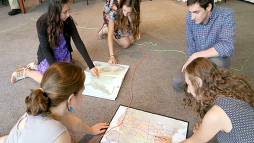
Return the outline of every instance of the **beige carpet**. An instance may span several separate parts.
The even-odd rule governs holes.
[[[142,0],[141,7],[142,22],[140,26],[141,38],[137,43],[141,44],[146,42],[156,44],[155,48],[149,43],[144,49],[147,58],[137,67],[133,82],[133,99],[131,107],[153,113],[188,121],[189,125],[188,136],[193,134],[192,129],[195,124],[201,120],[190,108],[184,109],[181,106],[184,94],[176,93],[172,88],[172,79],[175,72],[185,59],[186,42],[185,33],[185,17],[188,11],[186,3],[169,0]],[[44,0],[41,4],[36,0],[26,0],[24,4],[27,12],[26,14],[19,14],[11,17],[7,14],[10,10],[9,6],[0,5],[0,68],[0,132],[0,136],[8,134],[17,121],[25,111],[25,105],[24,101],[25,97],[29,95],[31,89],[39,88],[39,84],[28,78],[13,84],[10,81],[11,75],[3,76],[15,70],[16,66],[25,66],[29,63],[37,60],[37,49],[39,43],[35,26],[36,22],[32,18],[36,20],[41,15],[46,12],[48,0]],[[143,57],[140,45],[133,45],[128,49],[122,49],[114,42],[115,54],[120,64],[130,65],[130,68],[126,76],[116,100],[112,101],[92,97],[84,96],[81,108],[74,114],[90,126],[100,122],[110,122],[114,115],[119,105],[128,105],[130,101],[130,84],[133,71],[135,66]],[[254,53],[254,44],[254,19],[253,15],[254,9],[254,5],[246,2],[233,0],[228,0],[226,3],[222,2],[216,3],[217,6],[229,7],[235,12],[236,26],[236,35],[235,52],[232,58],[231,71],[249,76],[251,81],[254,82],[253,66],[254,56],[247,58]],[[105,0],[89,0],[89,5],[86,5],[86,0],[76,0],[75,4],[70,4],[71,7],[70,12],[73,17],[81,28],[77,28],[81,37],[87,48],[92,60],[106,62],[109,58],[107,43],[107,39],[97,40],[97,28],[100,28],[103,22],[102,17],[102,10]],[[90,135],[76,134],[70,134],[74,143],[80,142],[81,143],[86,142],[95,136]],[[73,44],[74,51],[72,55],[76,62],[75,63],[81,66],[85,69],[87,66]],[[153,48],[157,50],[179,50],[177,51],[155,51]],[[209,142],[217,143],[216,138]],[[90,28],[96,29],[86,29],[83,27]],[[94,141],[99,143],[99,140]]]

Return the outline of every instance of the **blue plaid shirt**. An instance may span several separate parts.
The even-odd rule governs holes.
[[[235,35],[235,15],[233,11],[231,9],[222,7],[216,7],[214,4],[214,7],[207,22],[204,24],[203,22],[199,24],[196,24],[194,20],[191,20],[191,13],[189,12],[186,17],[186,30],[187,48],[186,53],[190,56],[194,53],[206,50],[210,48],[214,47],[217,52],[221,58],[224,57],[230,57],[232,56],[234,52]]]

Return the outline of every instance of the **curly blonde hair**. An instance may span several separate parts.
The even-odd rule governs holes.
[[[193,107],[193,110],[197,112],[202,119],[204,116],[217,99],[221,97],[226,97],[240,100],[244,101],[250,105],[250,106],[254,107],[254,91],[253,86],[250,82],[249,78],[245,76],[238,74],[232,73],[226,69],[219,68],[216,64],[205,58],[197,58],[190,63],[186,68],[185,73],[187,73],[190,81],[193,86],[198,100],[195,99],[191,94],[187,93],[187,85],[185,82],[184,89],[186,96],[183,100],[184,102],[183,107],[189,106]],[[202,85],[200,88],[196,80],[199,77],[202,81]]]

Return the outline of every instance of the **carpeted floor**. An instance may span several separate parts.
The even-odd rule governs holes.
[[[176,93],[172,88],[172,79],[175,72],[185,60],[186,41],[185,32],[185,17],[188,11],[186,3],[174,0],[142,0],[141,5],[141,12],[142,22],[140,26],[141,38],[137,43],[142,44],[146,42],[156,44],[154,47],[150,44],[143,48],[145,52],[146,56],[145,60],[137,67],[133,82],[133,100],[130,106],[134,108],[153,113],[188,121],[189,123],[188,137],[193,134],[192,129],[196,122],[202,122],[190,108],[183,109],[181,106],[184,93]],[[35,0],[26,0],[24,4],[27,12],[26,14],[20,14],[13,16],[7,16],[10,9],[9,5],[7,6],[0,5],[0,68],[0,96],[0,136],[7,135],[20,117],[25,113],[25,105],[24,101],[25,97],[29,95],[31,89],[39,88],[39,84],[28,78],[13,84],[10,81],[11,75],[3,76],[15,70],[17,66],[24,66],[33,61],[37,61],[37,51],[39,42],[37,37],[36,26],[36,20],[46,11],[48,0],[44,0],[42,4]],[[115,55],[120,64],[130,65],[130,68],[126,76],[116,100],[112,101],[92,97],[84,96],[81,108],[74,115],[80,118],[90,126],[100,122],[110,122],[114,115],[119,105],[128,105],[131,99],[130,90],[131,79],[134,68],[143,57],[140,45],[133,44],[129,49],[122,49],[114,42]],[[231,65],[231,71],[249,76],[253,84],[254,82],[253,66],[254,56],[250,57],[254,52],[254,19],[253,15],[254,9],[254,4],[246,2],[234,0],[228,0],[226,3],[222,2],[216,3],[217,6],[230,8],[235,12],[236,26],[236,33],[235,52],[232,58]],[[81,37],[86,46],[92,60],[106,62],[109,58],[107,43],[107,38],[100,40],[97,39],[97,32],[103,23],[102,16],[102,10],[105,0],[89,0],[89,5],[86,5],[86,0],[76,0],[74,4],[71,3],[70,13],[80,27],[78,30]],[[71,134],[72,142],[77,143],[86,142],[95,137],[90,135],[76,134]],[[72,55],[77,64],[81,66],[85,69],[87,66],[72,42],[74,51]],[[217,143],[215,137],[210,143]],[[94,141],[98,143],[101,139]],[[168,50],[163,52],[160,50]]]

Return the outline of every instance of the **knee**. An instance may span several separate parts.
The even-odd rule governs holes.
[[[134,39],[132,39],[130,45],[131,43],[131,45],[135,43],[137,41]]]
[[[213,57],[215,58],[210,58],[210,61],[214,62],[218,67],[228,69],[230,68],[231,60],[230,58],[225,58]]]
[[[120,46],[124,49],[125,49],[129,48],[131,44],[128,42],[125,43]]]
[[[180,93],[184,92],[183,87],[183,81],[180,79],[176,77],[173,77],[173,88],[176,92]]]
[[[179,77],[174,76],[173,79],[173,86],[177,87],[181,87],[182,83],[183,85],[183,80]]]

